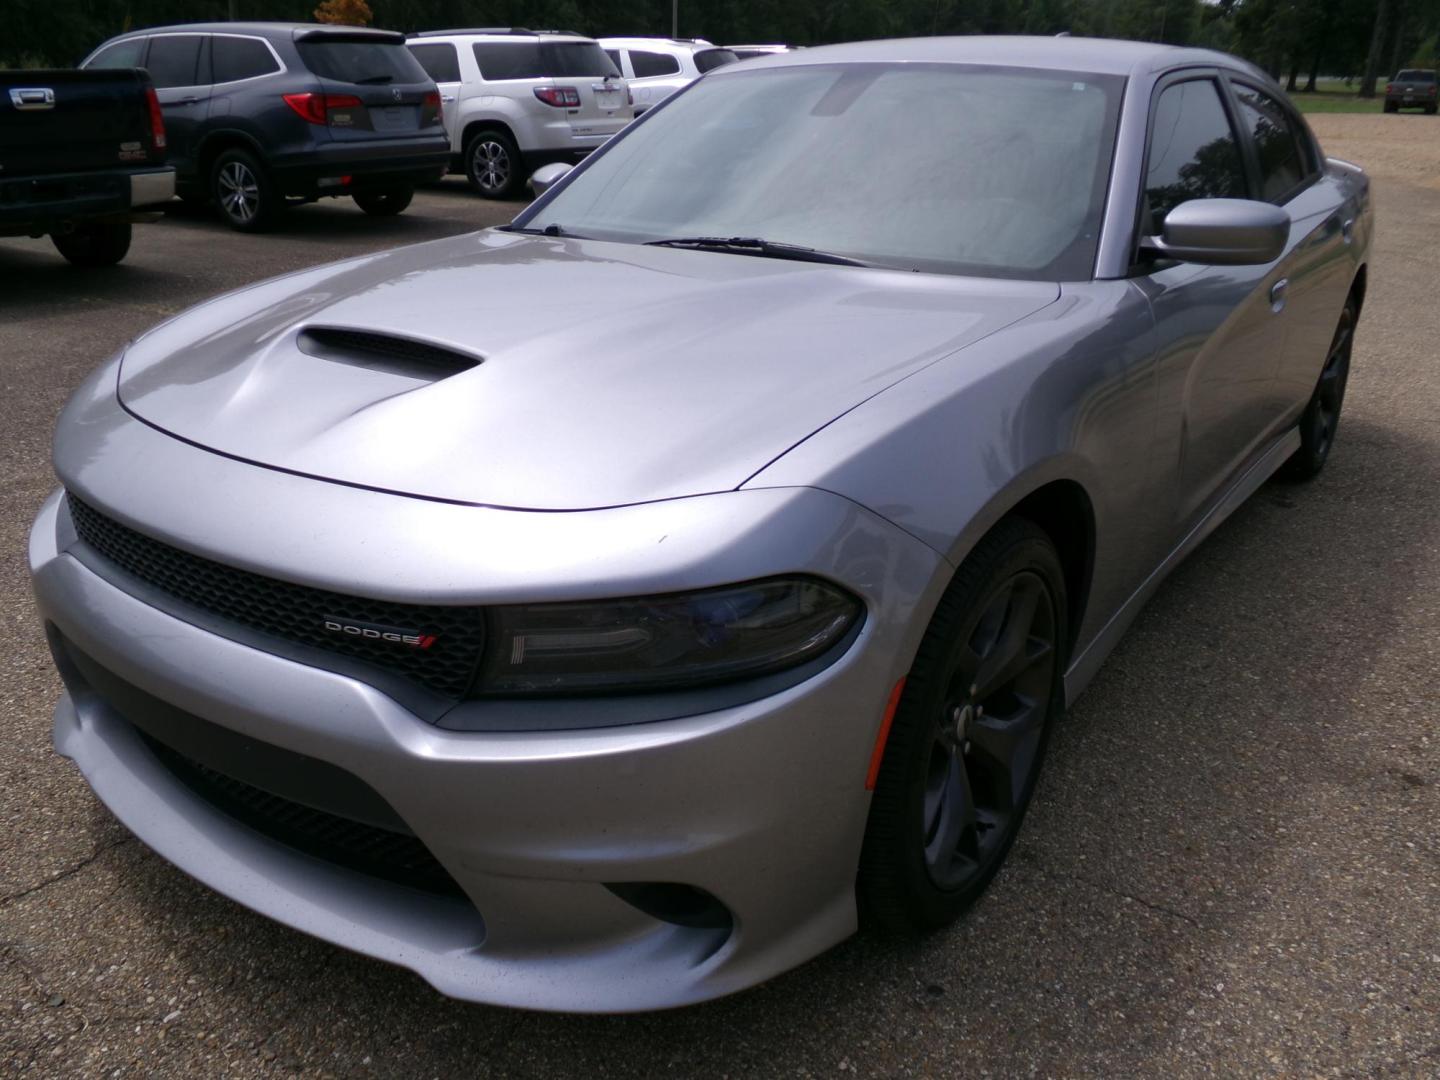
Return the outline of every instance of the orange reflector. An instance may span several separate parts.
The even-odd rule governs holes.
[[[906,680],[903,676],[895,685],[890,694],[872,753],[864,789],[871,792],[875,789],[888,738],[897,708],[901,699]]]

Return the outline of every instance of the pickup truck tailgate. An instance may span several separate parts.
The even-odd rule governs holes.
[[[30,175],[78,172],[115,167],[164,163],[165,147],[155,145],[148,101],[149,79],[140,69],[110,69],[106,70],[50,70],[0,71],[0,182]]]

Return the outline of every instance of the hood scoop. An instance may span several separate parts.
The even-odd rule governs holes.
[[[432,382],[441,380],[479,366],[482,362],[482,357],[421,340],[385,333],[337,327],[308,327],[299,334],[296,342],[300,351],[316,358]]]

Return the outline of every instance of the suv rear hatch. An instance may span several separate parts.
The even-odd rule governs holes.
[[[522,39],[500,42],[477,42],[472,48],[485,81],[536,80],[533,91],[537,99],[565,116],[575,138],[607,137],[621,130],[632,117],[628,88],[617,68],[597,42],[581,38],[541,38],[537,40]]]
[[[428,129],[436,129],[440,122],[439,97],[433,82],[406,47],[403,34],[357,30],[308,30],[297,35],[297,49],[308,70],[319,80],[320,92],[326,95],[326,106],[322,111],[332,139],[339,142],[409,138]]]
[[[60,174],[165,162],[164,146],[156,147],[151,113],[146,99],[152,92],[148,78],[138,69],[0,71],[0,182],[38,174]]]

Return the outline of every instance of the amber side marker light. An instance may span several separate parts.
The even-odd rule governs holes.
[[[906,678],[902,676],[892,690],[887,703],[880,727],[878,731],[867,774],[865,785],[866,791],[873,791],[876,785],[888,738],[897,708],[902,696]]]

